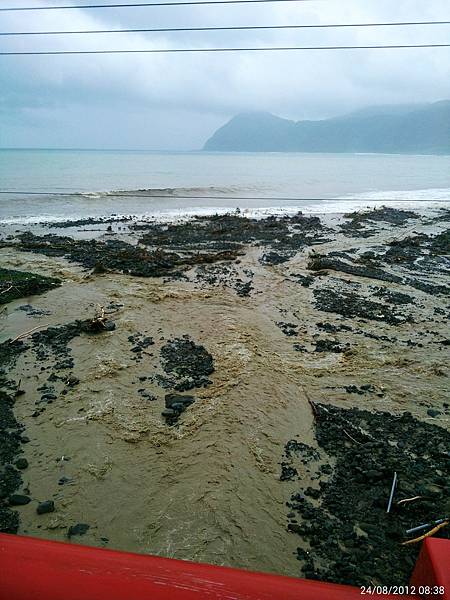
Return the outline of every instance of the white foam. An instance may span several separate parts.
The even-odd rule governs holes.
[[[229,198],[235,204],[224,206],[213,206],[197,205],[173,208],[160,208],[142,212],[142,208],[134,213],[131,205],[128,212],[123,214],[113,213],[94,213],[83,211],[71,214],[60,214],[48,213],[22,216],[18,215],[0,219],[0,224],[9,225],[26,225],[52,223],[91,218],[111,218],[115,219],[132,215],[134,219],[146,221],[151,220],[167,222],[179,219],[190,218],[196,215],[204,216],[234,212],[239,206],[241,215],[256,218],[272,215],[292,215],[300,211],[307,214],[341,214],[357,210],[371,209],[385,205],[395,208],[418,210],[425,210],[441,208],[444,204],[450,204],[450,188],[432,188],[412,191],[403,190],[389,191],[375,191],[357,194],[347,195],[338,198],[315,200],[295,200],[295,205],[283,204],[272,206],[265,206],[245,208],[246,197]],[[195,197],[192,201],[201,202],[201,197]],[[91,199],[96,200],[92,195]]]
[[[381,200],[390,203],[396,201],[402,201],[421,202],[425,201],[434,202],[450,202],[450,188],[427,188],[429,189],[407,190],[374,191],[355,194],[348,194],[342,197],[342,199]]]

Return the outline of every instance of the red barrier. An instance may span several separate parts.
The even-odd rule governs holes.
[[[434,538],[428,538],[424,542],[411,579],[411,584],[423,598],[439,598],[439,600],[450,600],[450,540]]]
[[[355,600],[362,597],[360,589],[351,587],[246,571],[163,558],[115,551],[12,535],[0,534],[0,600],[239,600]],[[431,550],[427,555],[433,564],[441,551],[427,544]],[[413,596],[370,595],[374,598],[408,599]],[[438,568],[436,572],[437,582],[441,576]],[[422,576],[418,570],[417,585]]]

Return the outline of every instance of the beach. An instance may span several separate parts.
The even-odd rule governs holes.
[[[0,229],[1,268],[48,278],[30,288],[21,277],[3,273],[1,325],[2,395],[9,408],[8,435],[2,435],[1,527],[23,534],[196,561],[360,585],[407,583],[419,547],[401,546],[408,528],[450,514],[448,473],[450,432],[448,394],[449,211],[443,206],[403,209],[389,207],[350,213],[255,215],[239,211],[171,220],[127,215],[20,223],[4,222]],[[421,495],[417,502],[396,505],[392,515],[385,512],[395,471],[399,479],[395,502]],[[47,501],[49,510],[38,515],[37,507]],[[437,534],[448,537],[448,527]]]

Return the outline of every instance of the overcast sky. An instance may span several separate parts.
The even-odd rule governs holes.
[[[450,98],[450,48],[440,49],[258,53],[0,57],[0,147],[47,147],[177,149],[183,150],[200,148],[213,131],[241,111],[262,110],[297,120],[325,118],[369,105],[434,101]],[[199,26],[299,24],[420,20],[444,20],[450,18],[449,0],[311,0],[303,2],[239,5],[24,12],[0,12],[0,31],[23,31],[120,28],[129,27],[190,27]],[[449,43],[450,26],[363,29],[121,34],[0,38],[1,50],[126,49],[227,46]],[[87,0],[2,0],[2,6],[86,4]]]

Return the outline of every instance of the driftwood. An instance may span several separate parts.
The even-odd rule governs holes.
[[[90,321],[89,325],[92,330],[106,329],[106,325],[107,319],[104,307],[97,304],[97,311],[95,316]]]
[[[50,325],[48,324],[44,325],[39,325],[27,331],[20,334],[10,341],[10,345],[16,342],[34,332],[39,329],[48,327]]]
[[[415,497],[403,499],[397,502],[397,506],[401,506],[408,503],[419,500],[424,498],[424,496],[415,496]]]
[[[402,543],[403,546],[417,543],[433,535],[439,531],[441,529],[445,527],[449,524],[449,520],[445,520],[447,521],[442,522],[426,533],[418,537],[411,540],[408,540]]]
[[[96,314],[93,318],[86,321],[84,323],[88,330],[93,332],[102,330],[107,328],[107,318],[104,307],[98,305]],[[47,323],[48,324],[43,325],[39,325],[27,331],[20,334],[10,341],[10,344],[12,344],[40,329],[49,327],[51,325]]]
[[[406,530],[406,534],[410,535],[419,531],[439,525],[445,522],[446,521],[448,521],[448,517],[444,517],[444,518],[439,519],[413,528],[408,530]]]

